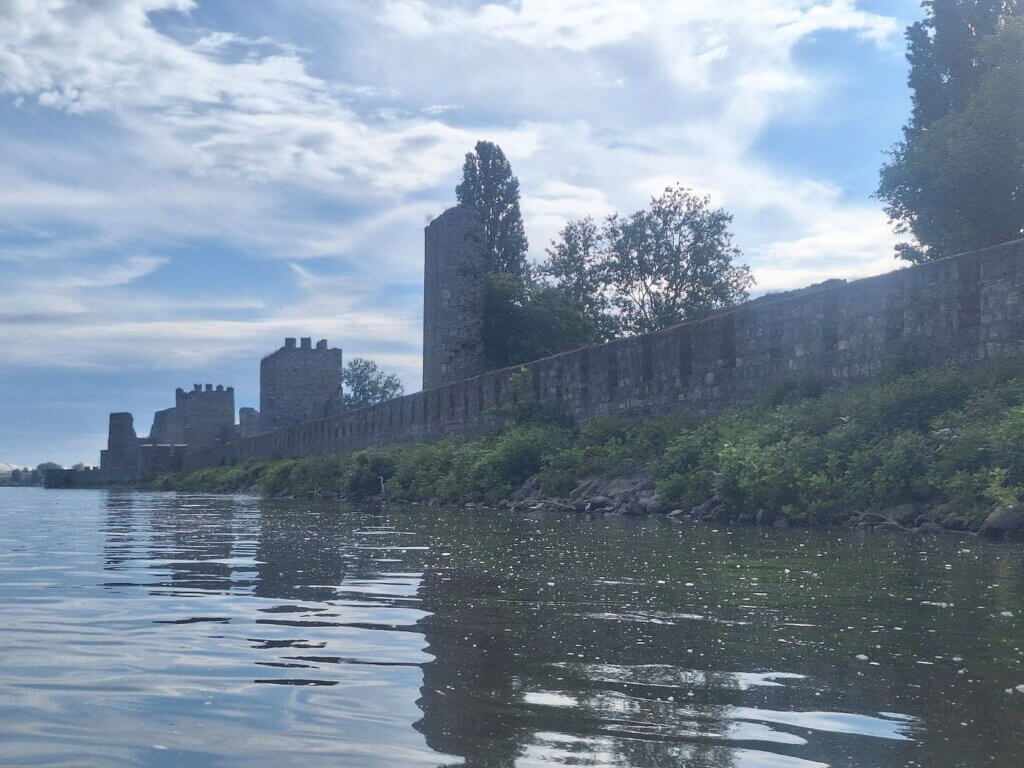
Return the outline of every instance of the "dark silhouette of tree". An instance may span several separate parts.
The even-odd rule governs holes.
[[[501,148],[492,142],[478,140],[473,151],[467,153],[463,169],[463,177],[455,192],[459,203],[471,207],[477,212],[484,227],[487,279],[484,316],[484,351],[490,368],[500,368],[538,358],[565,348],[565,344],[579,346],[590,343],[590,337],[582,334],[578,317],[574,317],[550,295],[542,294],[542,287],[534,281],[526,259],[528,245],[522,220],[519,199],[519,182]]]
[[[45,470],[62,469],[62,465],[52,462],[45,462],[32,469],[27,467],[21,468],[14,468],[9,475],[0,475],[0,486],[37,486],[42,485]]]
[[[527,277],[528,271],[526,256],[528,244],[523,225],[519,201],[519,182],[501,148],[492,142],[477,141],[474,151],[467,153],[463,169],[463,179],[456,189],[458,203],[472,207],[477,211],[484,226],[489,272]]]
[[[900,242],[896,251],[902,259],[917,262],[993,244],[1018,236],[1023,222],[1019,214],[1022,194],[1021,145],[1024,126],[1015,107],[1021,100],[1019,19],[1024,11],[1020,0],[925,0],[925,18],[906,30],[913,107],[909,123],[904,128],[904,140],[892,148],[889,160],[881,170],[877,196],[883,203],[897,233],[913,235],[918,243]]]
[[[383,372],[374,361],[361,358],[354,358],[345,365],[343,373],[343,382],[346,389],[344,396],[345,407],[349,409],[360,408],[381,403],[404,394],[404,387],[396,374]]]
[[[509,275],[495,274],[488,276],[485,299],[484,330],[484,346],[488,364],[491,369],[517,365],[568,350],[596,344],[611,337],[609,318],[593,315],[585,305],[560,287]]]
[[[462,181],[456,190],[459,203],[475,208],[484,224],[488,273],[484,317],[484,350],[490,368],[501,368],[610,339],[622,332],[642,333],[663,328],[695,314],[731,304],[746,297],[752,279],[748,267],[733,264],[740,252],[732,245],[731,216],[721,209],[710,209],[710,199],[698,197],[677,185],[652,200],[650,207],[626,217],[610,216],[601,227],[590,217],[568,223],[547,250],[548,259],[533,271],[526,261],[527,244],[519,204],[519,184],[500,146],[481,140],[466,157]]]

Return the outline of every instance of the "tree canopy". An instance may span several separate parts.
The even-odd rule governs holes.
[[[608,318],[596,315],[559,286],[547,284],[533,279],[493,273],[487,277],[484,323],[484,348],[488,366],[492,369],[520,364],[568,350],[599,343],[614,335]]]
[[[613,213],[600,228],[591,218],[568,224],[548,250],[548,259],[539,266],[539,273],[550,278],[591,317],[604,320],[597,327],[621,334],[646,333],[670,326],[695,315],[744,300],[753,282],[749,267],[735,263],[741,253],[733,244],[729,226],[733,218],[722,209],[710,208],[710,197],[700,197],[677,185],[652,198],[649,207],[625,216]]]
[[[616,214],[608,218],[606,228],[607,249],[603,267],[605,287],[619,313],[621,329],[628,333],[646,333],[664,328],[700,313],[733,304],[746,298],[753,279],[747,265],[733,265],[741,253],[733,244],[729,226],[733,217],[722,209],[711,209],[709,196],[699,197],[676,185],[653,198],[648,208],[623,217]]]
[[[527,271],[526,257],[528,246],[520,210],[518,178],[512,173],[510,164],[500,147],[492,142],[478,140],[473,151],[467,153],[463,169],[463,179],[456,189],[458,202],[475,209],[483,222],[489,272],[525,276]]]
[[[881,199],[897,233],[913,235],[917,243],[905,242],[896,247],[901,258],[917,262],[991,245],[1020,236],[1024,221],[1024,122],[1021,105],[1024,100],[1024,46],[1022,40],[1024,5],[1017,0],[931,0],[923,3],[927,17],[907,28],[909,75],[913,107],[910,120],[904,128],[904,140],[891,149],[889,161],[881,169],[877,198]]]
[[[487,262],[483,339],[486,359],[491,368],[502,368],[613,338],[617,335],[655,331],[706,311],[733,304],[745,298],[753,280],[748,267],[734,263],[741,253],[732,243],[730,214],[711,207],[709,197],[700,197],[677,185],[652,198],[650,206],[627,216],[613,214],[600,223],[589,217],[568,223],[547,249],[547,260],[533,268],[526,262],[527,244],[519,204],[519,184],[500,146],[480,140],[466,157],[462,181],[456,189],[459,202],[473,207],[484,222]]]
[[[606,277],[605,260],[605,234],[600,226],[591,216],[567,223],[559,234],[559,239],[552,242],[546,250],[547,259],[537,267],[537,274],[553,282],[564,295],[567,302],[572,304],[587,319],[600,340],[612,338],[619,332],[619,322],[611,313],[611,303],[605,288]]]
[[[378,404],[402,395],[405,389],[396,374],[383,372],[374,361],[361,358],[353,358],[345,366],[343,372],[343,382],[345,386],[344,401],[346,409],[354,409]]]
[[[568,348],[584,346],[601,340],[593,321],[576,302],[552,286],[544,285],[535,280],[526,259],[528,245],[519,205],[519,182],[501,148],[492,142],[479,141],[466,157],[462,181],[456,189],[458,201],[476,209],[484,226],[487,269],[483,337],[486,360],[492,369],[517,364],[549,355]]]
[[[0,486],[39,486],[43,484],[43,475],[46,470],[63,469],[62,465],[52,462],[45,462],[36,466],[35,469],[26,468],[13,468],[10,474],[0,475]]]

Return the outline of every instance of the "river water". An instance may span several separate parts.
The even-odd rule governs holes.
[[[553,766],[812,768],[819,766],[1024,766],[1024,549],[967,539],[696,527],[667,520],[524,518],[487,510],[351,507],[331,503],[263,501],[253,498],[0,488],[0,764],[7,766]]]

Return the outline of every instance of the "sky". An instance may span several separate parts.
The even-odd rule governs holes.
[[[733,214],[733,233],[761,293],[892,270],[895,238],[873,193],[885,150],[898,140],[910,108],[902,30],[922,14],[917,0],[469,0],[0,0],[0,461],[33,467],[44,461],[97,463],[110,411],[132,411],[138,433],[147,435],[154,410],[173,405],[173,388],[208,382],[235,386],[237,406],[258,406],[258,364],[288,336],[326,338],[348,358],[368,357],[400,375],[410,393],[420,387],[423,226],[453,203],[464,155],[480,138],[500,143],[521,183],[523,217],[534,260],[568,220],[637,210],[671,183],[687,186]]]

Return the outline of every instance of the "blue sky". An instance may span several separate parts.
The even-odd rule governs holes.
[[[872,193],[884,150],[898,139],[909,108],[902,29],[921,14],[914,0],[615,0],[523,0],[498,3],[409,0],[247,0],[7,0],[0,8],[0,461],[19,464],[97,462],[109,410],[132,410],[140,433],[148,431],[153,411],[173,404],[174,387],[209,382],[236,386],[236,406],[258,405],[258,361],[286,336],[326,337],[349,357],[368,356],[401,375],[409,392],[419,388],[422,226],[452,203],[464,153],[481,137],[501,143],[520,179],[525,222],[534,259],[568,219],[640,208],[666,185],[678,182],[707,194],[735,215],[734,232],[762,292],[891,270],[893,236]]]

